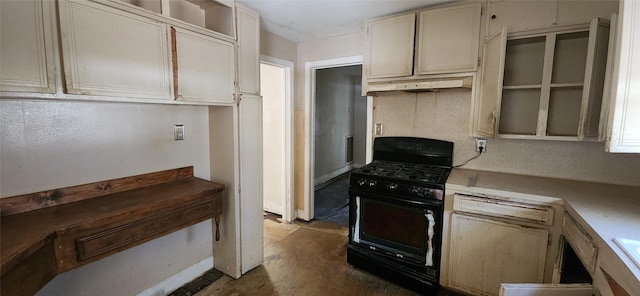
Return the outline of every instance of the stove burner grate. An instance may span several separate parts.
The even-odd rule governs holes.
[[[406,163],[374,160],[373,162],[366,166],[359,169],[358,172],[366,175],[387,177],[402,180],[418,181],[428,183],[443,184],[447,175],[448,169],[440,167],[426,165]]]

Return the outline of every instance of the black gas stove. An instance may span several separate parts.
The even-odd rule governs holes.
[[[396,194],[408,198],[430,198],[442,200],[444,185],[451,169],[446,167],[388,161],[375,160],[371,163],[351,172],[350,186],[364,191],[369,191],[384,192],[388,194]]]
[[[453,149],[453,143],[439,140],[407,137],[381,137],[374,140],[373,162],[351,172],[349,195],[350,199],[350,236],[347,257],[349,263],[355,266],[397,282],[422,293],[431,293],[438,288],[442,234],[443,201],[445,184],[451,170]]]

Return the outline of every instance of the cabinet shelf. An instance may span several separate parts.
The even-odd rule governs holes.
[[[507,39],[506,30],[489,38],[485,43],[484,72],[480,101],[476,105],[474,127],[477,135],[507,138],[512,135],[518,138],[524,137],[538,139],[547,137],[555,140],[597,138],[601,121],[601,105],[608,38],[609,24],[595,19],[588,25],[549,29],[545,31],[536,30],[527,35],[521,32]]]
[[[234,8],[233,1],[215,0],[111,0],[119,2],[125,3],[130,7],[143,10],[147,13],[158,15],[168,18],[185,27],[198,28],[214,32],[235,39],[235,24],[234,17],[235,13]]]
[[[512,85],[506,86],[508,85],[503,86],[503,89],[538,89],[542,88],[542,85],[540,84],[536,84],[538,85]]]
[[[549,86],[552,88],[582,88],[584,85],[584,83],[580,82],[578,83],[553,83]]]

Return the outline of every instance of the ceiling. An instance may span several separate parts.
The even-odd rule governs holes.
[[[446,2],[450,2],[454,0],[235,0],[260,13],[262,18],[262,29],[296,43],[360,32],[362,31],[364,22],[369,19],[393,14]]]

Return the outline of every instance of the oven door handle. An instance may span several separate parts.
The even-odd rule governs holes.
[[[428,223],[427,234],[428,238],[427,245],[427,250],[426,255],[425,266],[433,266],[433,242],[432,244],[433,239],[435,222],[435,219],[430,210],[429,213],[425,214],[426,219],[427,217]]]

